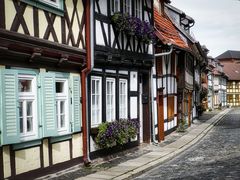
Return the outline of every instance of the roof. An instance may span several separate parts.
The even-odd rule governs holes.
[[[229,80],[240,80],[240,63],[239,63],[235,61],[236,62],[222,62],[220,63],[224,65],[223,68],[224,73],[228,76]]]
[[[216,59],[220,59],[218,60],[225,59],[240,59],[240,51],[229,50],[216,57]]]
[[[181,38],[177,30],[171,21],[167,16],[166,14],[160,15],[160,14],[154,7],[154,23],[156,36],[165,44],[170,43],[184,49],[189,49],[189,47],[187,43]]]

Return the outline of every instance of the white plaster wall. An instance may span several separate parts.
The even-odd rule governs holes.
[[[56,164],[70,160],[70,154],[69,141],[63,141],[65,142],[56,143],[52,144],[52,150],[53,164]]]
[[[137,97],[131,97],[130,100],[130,118],[137,118],[137,113],[138,115],[137,110],[138,110],[137,107],[138,107],[137,104]]]
[[[137,91],[138,89],[138,73],[134,71],[131,71],[130,74],[130,91]]]
[[[167,119],[167,98],[165,96],[163,100],[164,112],[164,119]]]
[[[10,176],[11,176],[11,172],[10,159],[10,150],[9,146],[3,146],[3,158],[4,170],[3,168],[4,172],[4,178],[6,178]]]
[[[107,9],[108,11],[107,2],[106,0],[100,0],[99,2],[99,6],[102,14],[107,15]],[[97,7],[96,6],[96,8],[97,8]]]
[[[20,174],[26,172],[36,169],[40,168],[41,167],[40,156],[40,147],[33,147],[35,148],[31,148],[17,151],[15,153],[16,173],[16,174]]]
[[[103,33],[101,27],[100,21],[97,21],[96,19],[95,24],[95,30],[97,35],[96,36],[96,43],[97,45],[101,45],[105,46],[103,35]]]
[[[80,134],[76,134],[72,135],[72,140],[73,154],[73,158],[75,158],[83,156],[83,146],[82,137],[82,133],[78,133]]]

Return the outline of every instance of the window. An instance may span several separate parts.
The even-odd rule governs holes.
[[[60,79],[56,78],[55,86],[56,96],[56,120],[58,132],[61,134],[61,133],[65,133],[68,132],[68,123],[69,125],[68,116],[68,90],[67,86],[68,82],[66,79]]]
[[[1,140],[0,145],[14,144],[26,141],[35,140],[44,137],[51,137],[65,134],[70,132],[79,132],[81,129],[81,112],[80,91],[81,87],[80,80],[80,76],[76,74],[61,73],[55,72],[42,72],[38,73],[36,70],[20,69],[6,69],[0,68],[0,105],[0,122]],[[69,100],[71,96],[71,105]],[[71,129],[70,126],[70,119],[71,121]],[[40,117],[42,121],[39,121]]]
[[[18,74],[18,86],[19,106],[19,117],[20,135],[22,140],[26,140],[30,139],[35,138],[37,134],[36,130],[37,122],[37,109],[36,105],[37,101],[36,88],[36,77],[31,75],[24,75],[20,74],[19,76]]]
[[[102,81],[101,77],[99,77],[93,76],[91,80],[91,113],[91,120],[92,126],[96,126],[101,123],[102,119],[102,111],[101,107],[102,99]]]
[[[128,116],[128,111],[127,107],[128,109],[127,102],[128,102],[127,99],[127,88],[128,90],[127,84],[127,80],[125,79],[120,79],[119,84],[119,117],[120,119],[125,118],[129,117]]]
[[[61,7],[60,0],[38,0],[40,1],[54,7],[59,8]]]
[[[115,105],[115,79],[111,78],[107,78],[106,81],[106,121],[111,121],[115,120],[116,116],[115,118],[115,108],[116,110]]]
[[[142,19],[142,0],[135,0],[135,6],[136,4],[135,11],[135,16],[141,19]]]
[[[131,1],[129,0],[123,0],[123,13],[125,13],[131,15]]]
[[[111,14],[112,14],[116,12],[120,12],[120,0],[111,0]]]
[[[63,7],[64,0],[20,0],[26,3],[36,7],[53,13],[58,15],[63,16],[64,13],[63,9],[64,5]]]

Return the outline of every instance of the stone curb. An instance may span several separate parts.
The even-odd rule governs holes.
[[[111,168],[106,170],[107,171],[101,171],[84,177],[78,178],[79,180],[81,179],[85,179],[89,178],[90,179],[94,177],[96,179],[110,179],[118,180],[127,179],[131,179],[155,167],[156,166],[161,164],[169,160],[183,152],[183,151],[197,143],[197,142],[207,135],[208,132],[232,109],[225,109],[225,110],[216,115],[202,124],[199,125],[190,130],[187,134],[184,135],[176,141],[164,147],[159,147],[160,151],[158,152],[164,151],[164,149],[169,152],[163,155],[159,155],[159,157],[157,157],[146,162],[142,165],[134,168],[132,167],[128,169],[130,170],[125,170],[121,173],[123,174],[116,173],[115,177],[113,172],[112,172],[111,171]],[[193,133],[195,129],[200,129],[199,133]],[[110,172],[112,173],[111,177],[107,176]],[[133,160],[128,160],[132,162],[137,159],[131,159]],[[178,146],[180,147],[175,148],[174,149],[174,145]],[[99,176],[104,174],[104,172],[105,172],[106,176]],[[147,156],[149,153],[142,156],[141,157]],[[120,163],[117,167],[121,166],[121,164]]]

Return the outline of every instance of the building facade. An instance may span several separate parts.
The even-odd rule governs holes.
[[[201,67],[204,66],[202,62],[205,60],[205,55],[199,43],[196,43],[194,39],[189,34],[189,29],[193,24],[194,20],[188,16],[182,17],[181,11],[169,5],[169,1],[155,1],[154,17],[155,27],[155,32],[158,40],[155,46],[155,61],[154,66],[152,69],[152,107],[153,129],[153,141],[157,143],[165,138],[164,137],[175,130],[183,119],[185,120],[187,125],[190,126],[193,119],[198,116],[197,109],[196,107],[200,100],[201,80],[200,82]]]
[[[223,70],[226,75],[227,75],[228,79],[226,83],[227,84],[226,91],[226,102],[227,100],[226,104],[230,106],[240,106],[240,90],[239,92],[240,84],[240,74],[239,76],[240,68],[240,64],[239,66],[240,58],[240,51],[235,51],[229,50],[225,52],[217,57],[215,58],[218,59],[223,66]],[[225,81],[223,80],[222,84],[225,84]]]
[[[133,18],[141,24],[144,22],[146,26],[151,27],[153,24],[153,0],[123,1],[117,0],[113,1],[107,0],[96,0],[94,4],[94,66],[88,80],[88,87],[89,91],[88,100],[90,109],[88,114],[90,131],[90,153],[91,157],[102,152],[96,144],[94,139],[99,125],[104,122],[110,122],[122,119],[138,119],[140,126],[139,135],[136,139],[132,140],[133,143],[146,142],[150,142],[150,123],[149,119],[151,119],[150,112],[150,74],[153,63],[153,47],[151,42],[144,41],[141,37],[141,32],[137,33],[136,29],[132,29]],[[128,19],[128,24],[121,24],[122,20]],[[125,25],[131,25],[127,28]]]
[[[86,24],[84,11],[87,7],[85,1],[65,0],[52,1],[50,0],[0,0],[0,7],[0,115],[0,179],[7,178],[23,178],[30,173],[32,177],[48,168],[53,168],[60,165],[67,165],[68,162],[74,163],[82,161],[83,153],[83,147],[81,89],[82,88],[81,77],[82,70],[86,67],[86,55],[85,24]]]

